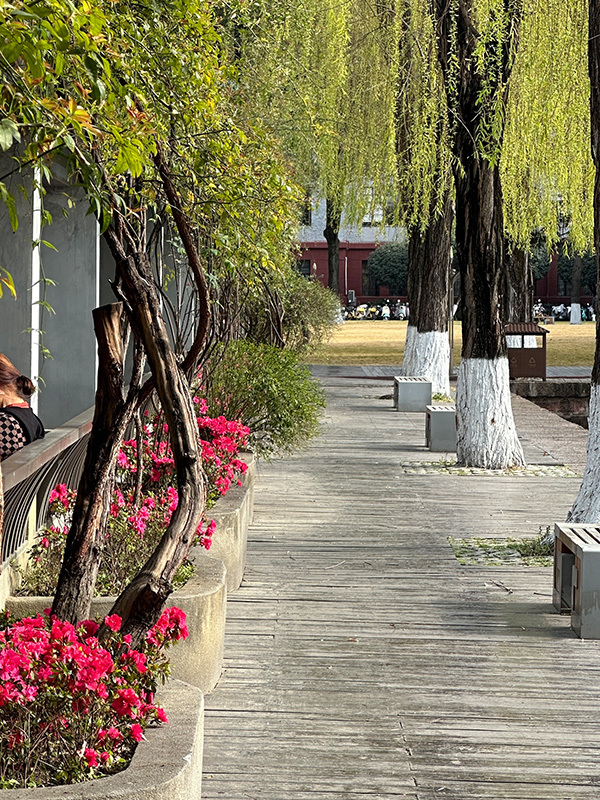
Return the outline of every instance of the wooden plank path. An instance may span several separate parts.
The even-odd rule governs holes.
[[[441,458],[424,450],[424,415],[394,413],[381,381],[324,376],[329,401],[322,435],[306,452],[261,466],[245,581],[228,602],[226,668],[217,689],[206,699],[204,800],[361,800],[468,798],[524,800],[600,799],[600,642],[578,640],[552,606],[550,568],[459,566],[446,537],[537,535],[539,528],[565,518],[580,483],[577,477],[456,475],[430,469],[410,473],[404,467]],[[553,464],[551,443],[525,441],[530,462]]]

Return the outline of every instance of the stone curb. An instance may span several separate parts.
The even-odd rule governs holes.
[[[96,780],[63,786],[5,790],[7,800],[130,800],[201,800],[204,709],[203,695],[199,689],[183,682],[173,680],[160,690],[158,701],[165,710],[170,723],[156,728],[148,728],[145,733],[146,739],[139,744],[129,767],[120,773]]]
[[[213,539],[213,544],[209,552],[210,557],[219,559],[225,564],[226,572],[227,592],[232,593],[238,589],[243,579],[246,557],[248,527],[252,520],[254,487],[256,462],[252,454],[243,454],[248,464],[248,469],[242,480],[242,486],[230,489],[227,494],[218,501],[207,515],[216,521],[216,528]]]

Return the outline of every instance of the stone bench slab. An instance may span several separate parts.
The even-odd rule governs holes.
[[[452,452],[456,451],[457,440],[456,425],[456,410],[454,405],[444,404],[438,405],[426,405],[426,443],[429,449],[434,452]]]
[[[422,377],[400,376],[395,376],[394,381],[393,398],[394,408],[399,411],[410,412],[424,412],[427,405],[432,403],[432,383],[426,378]]]

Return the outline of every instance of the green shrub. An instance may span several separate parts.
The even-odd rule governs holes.
[[[291,268],[277,280],[268,282],[258,282],[244,299],[242,312],[240,316],[242,336],[237,338],[243,338],[258,344],[270,344],[305,355],[332,335],[340,313],[340,302],[338,297],[316,279],[307,278]]]
[[[286,348],[305,354],[330,338],[336,326],[340,313],[340,298],[317,280],[296,274],[292,280],[287,282],[286,291],[282,299],[284,312],[282,323]]]
[[[206,371],[207,383],[202,390],[207,400],[209,414],[235,418],[250,428],[249,444],[253,451],[264,457],[295,450],[317,434],[319,413],[325,405],[325,397],[320,385],[311,376],[307,367],[299,363],[297,355],[293,352],[264,344],[256,344],[245,340],[230,343],[215,355],[213,362]]]

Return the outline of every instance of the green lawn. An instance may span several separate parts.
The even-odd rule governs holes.
[[[349,364],[398,365],[402,362],[407,325],[407,321],[372,321],[357,320],[349,321],[337,327],[330,341],[310,356],[309,361],[316,364]],[[548,331],[547,340],[547,366],[592,366],[595,343],[595,323],[587,322],[577,325],[571,325],[567,321],[545,326]],[[453,361],[455,365],[459,363],[462,340],[460,322],[454,322],[454,338]]]

